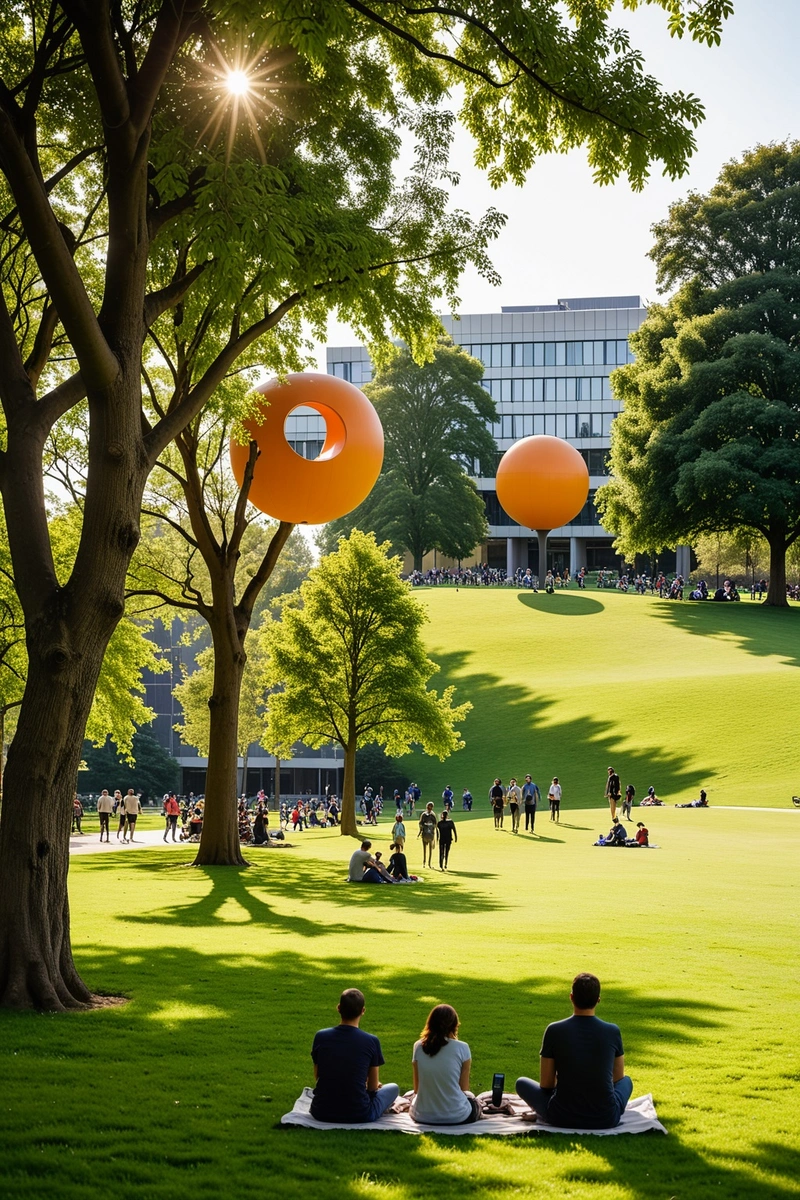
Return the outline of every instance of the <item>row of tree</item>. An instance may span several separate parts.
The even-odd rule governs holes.
[[[246,638],[258,596],[291,530],[280,526],[243,587],[235,579],[245,537],[250,470],[224,524],[207,514],[204,498],[215,433],[241,420],[256,363],[273,372],[303,367],[303,321],[322,339],[330,310],[382,347],[393,333],[423,358],[435,342],[439,307],[455,307],[457,280],[467,264],[493,276],[486,249],[503,222],[495,211],[476,221],[450,205],[449,150],[456,122],[448,103],[453,94],[491,182],[522,181],[537,154],[585,144],[599,182],[624,174],[639,188],[656,161],[674,178],[685,170],[703,108],[692,95],[664,93],[624,34],[610,25],[608,4],[481,0],[481,5],[413,7],[338,0],[319,5],[189,0],[7,0],[0,12],[0,391],[4,425],[0,482],[15,588],[25,624],[26,682],[6,769],[0,837],[0,1004],[60,1010],[93,1003],[72,959],[67,888],[69,812],[83,741],[107,647],[125,612],[129,566],[142,536],[142,508],[161,514],[145,493],[158,465],[186,506],[181,528],[194,542],[181,593],[225,646],[210,703],[224,769],[208,783],[207,819],[219,842],[233,836],[236,726]],[[75,553],[65,570],[57,570],[44,483],[52,445],[86,448],[84,476],[75,499],[81,520]],[[668,12],[671,29],[713,44],[731,7],[727,0],[656,0]],[[249,122],[236,125],[242,106],[225,87],[228,69],[245,65],[250,73]],[[410,144],[415,148],[406,178],[396,178],[396,162]],[[201,562],[206,591],[195,586]]]

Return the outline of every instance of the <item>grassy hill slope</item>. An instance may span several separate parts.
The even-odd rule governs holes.
[[[651,784],[667,803],[691,799],[705,786],[711,803],[784,807],[800,789],[800,746],[796,733],[800,694],[800,610],[773,610],[745,601],[737,605],[680,603],[603,591],[529,595],[513,589],[439,588],[416,592],[431,617],[425,635],[430,652],[443,668],[434,685],[456,684],[458,700],[470,699],[475,707],[461,730],[467,747],[444,764],[417,754],[404,760],[428,798],[437,799],[448,782],[458,793],[467,785],[482,806],[494,776],[532,774],[541,787],[558,774],[564,790],[564,807],[602,804],[607,766],[614,765],[624,786],[633,781],[639,801]]]

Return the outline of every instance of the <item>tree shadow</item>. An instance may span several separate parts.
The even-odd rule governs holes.
[[[211,926],[259,926],[268,931],[285,931],[302,938],[319,938],[333,932],[351,932],[363,927],[365,912],[389,911],[415,916],[439,914],[444,906],[450,914],[461,915],[501,910],[509,906],[504,901],[447,882],[447,875],[427,871],[428,881],[406,886],[383,886],[347,884],[347,861],[337,864],[319,860],[275,855],[244,868],[218,867],[176,867],[163,862],[163,852],[140,851],[136,860],[129,858],[123,863],[135,880],[136,872],[173,874],[191,870],[192,878],[208,885],[202,896],[187,902],[169,903],[118,918],[139,925],[159,925],[192,928]],[[313,919],[303,915],[314,905],[327,902],[346,905],[352,920]],[[293,910],[290,916],[274,904],[274,898],[292,896]],[[491,873],[471,873],[475,879],[495,879]],[[98,869],[101,864],[92,862],[90,869]],[[185,896],[183,874],[180,891]]]
[[[552,721],[550,714],[557,700],[485,670],[474,670],[475,652],[466,649],[436,655],[442,672],[437,678],[437,687],[455,684],[458,700],[470,700],[474,708],[464,725],[466,748],[458,752],[456,769],[466,778],[487,777],[485,797],[495,771],[486,767],[487,745],[491,747],[491,762],[506,764],[506,772],[515,767],[518,780],[531,770],[543,796],[536,819],[550,824],[546,798],[548,781],[557,775],[563,787],[562,826],[567,827],[569,808],[608,807],[604,795],[607,765],[615,763],[623,783],[634,782],[638,789],[645,778],[667,797],[699,788],[711,772],[711,765],[697,768],[689,757],[663,746],[634,743],[636,729],[622,729],[614,719],[603,720],[589,715],[566,721]],[[473,787],[477,815],[490,815],[489,802]],[[480,743],[470,743],[469,722],[483,733]],[[405,759],[412,773],[419,768],[419,760]],[[448,763],[448,775],[455,774]]]
[[[800,666],[800,608],[774,608],[745,601],[735,604],[704,602],[668,602],[654,606],[651,611],[657,618],[693,635],[728,642],[735,641],[740,649],[754,655],[763,657],[776,656],[789,666]]]
[[[129,1005],[78,1016],[44,1019],[39,1014],[0,1012],[1,1040],[14,1047],[3,1082],[8,1104],[0,1138],[5,1174],[40,1195],[79,1194],[89,1200],[142,1195],[230,1194],[253,1199],[267,1191],[294,1200],[314,1194],[335,1200],[362,1200],[366,1194],[470,1200],[529,1187],[534,1154],[563,1194],[609,1186],[638,1200],[671,1196],[733,1200],[780,1200],[795,1196],[800,1162],[797,1149],[777,1141],[758,1142],[736,1151],[700,1150],[681,1139],[680,1105],[694,1046],[708,1038],[723,1040],[730,1010],[676,993],[645,993],[612,980],[604,984],[602,1014],[623,1029],[635,1096],[648,1091],[648,1068],[671,1050],[676,1074],[670,1096],[655,1096],[671,1135],[603,1138],[532,1134],[499,1141],[478,1137],[408,1137],[370,1132],[367,1159],[362,1132],[283,1130],[276,1123],[312,1079],[309,1052],[315,1029],[336,1021],[335,1004],[343,987],[361,986],[368,1001],[364,1028],[380,1036],[386,1061],[380,1075],[406,1089],[411,1085],[411,1046],[433,1003],[453,1003],[472,1051],[474,1089],[488,1089],[494,1071],[504,1071],[508,1080],[536,1072],[543,1026],[567,1013],[568,981],[541,974],[514,980],[377,964],[370,956],[315,959],[294,951],[221,957],[180,945],[127,950],[76,949],[77,966],[90,985],[134,996]],[[135,1163],[126,1151],[135,1113]]]
[[[517,595],[518,601],[529,608],[555,616],[582,616],[595,614],[603,611],[603,605],[595,599],[580,592],[568,592],[561,590],[551,594],[522,592]]]

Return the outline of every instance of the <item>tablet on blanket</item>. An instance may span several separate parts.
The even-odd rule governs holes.
[[[514,1093],[504,1093],[503,1100],[511,1105],[514,1115],[489,1115],[474,1123],[450,1126],[432,1126],[416,1123],[407,1112],[384,1114],[378,1121],[359,1124],[337,1124],[317,1121],[309,1113],[314,1091],[305,1087],[291,1110],[281,1118],[281,1124],[319,1130],[339,1129],[392,1131],[410,1134],[435,1133],[452,1135],[489,1136],[518,1136],[522,1134],[549,1133],[612,1135],[640,1133],[654,1130],[666,1134],[667,1130],[658,1119],[651,1094],[630,1101],[617,1127],[601,1130],[585,1130],[552,1126],[539,1119],[535,1124],[523,1120],[521,1114],[529,1111],[528,1106]]]

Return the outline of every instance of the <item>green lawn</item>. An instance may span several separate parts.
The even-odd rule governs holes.
[[[608,818],[598,809],[609,762],[642,793],[650,781],[672,801],[708,784],[712,801],[785,805],[800,776],[795,722],[800,613],[773,613],[755,606],[681,606],[603,593],[519,599],[514,591],[425,592],[431,649],[446,659],[446,674],[477,707],[463,729],[469,746],[449,765],[413,760],[426,795],[467,782],[480,803],[470,820],[455,812],[460,834],[449,876],[430,871],[420,887],[359,889],[343,884],[350,844],[333,831],[305,831],[291,850],[253,852],[249,871],[191,870],[189,845],[75,858],[71,870],[73,936],[79,968],[93,989],[131,997],[126,1006],[72,1016],[0,1013],[0,1195],[11,1200],[150,1200],[212,1197],[356,1200],[504,1200],[513,1196],[599,1200],[769,1200],[800,1196],[800,1127],[797,992],[799,812],[644,810],[658,851],[614,851],[590,845]],[[340,989],[357,984],[368,994],[365,1027],[381,1035],[386,1061],[382,1078],[411,1086],[410,1050],[432,1004],[455,1003],[473,1054],[475,1088],[486,1089],[494,1071],[535,1074],[543,1027],[568,1012],[568,982],[578,970],[594,970],[605,984],[600,1014],[621,1024],[635,1095],[651,1092],[670,1136],[486,1139],[281,1130],[276,1123],[311,1077],[309,1051],[315,1029],[332,1021]],[[540,812],[537,838],[494,831],[484,804],[491,777],[529,770],[564,780],[563,823],[555,826]],[[419,866],[419,844],[411,837],[410,859]],[[374,836],[386,849],[389,821]]]
[[[483,805],[494,777],[531,772],[541,787],[558,774],[567,806],[602,804],[608,765],[615,765],[624,786],[633,781],[640,799],[651,785],[669,802],[692,799],[704,785],[711,803],[789,807],[792,793],[800,793],[800,741],[796,735],[800,681],[800,608],[773,611],[747,601],[734,605],[682,603],[599,590],[530,595],[510,589],[438,588],[416,593],[431,615],[425,638],[442,669],[433,684],[456,683],[458,699],[470,699],[475,707],[462,728],[467,747],[443,765],[419,755],[404,761],[427,797],[437,800],[447,782],[459,793],[466,785]]]
[[[449,876],[432,873],[420,887],[357,890],[342,883],[348,844],[332,831],[302,833],[296,850],[262,851],[248,872],[190,870],[188,846],[75,859],[71,873],[74,935],[79,966],[92,987],[132,997],[124,1008],[66,1017],[0,1013],[0,1185],[3,1197],[272,1197],[399,1198],[542,1197],[759,1200],[800,1195],[796,947],[800,936],[796,884],[800,814],[669,810],[647,814],[659,851],[614,851],[590,846],[600,824],[597,811],[569,811],[560,828],[539,817],[540,838],[496,833],[487,817],[462,820]],[[279,1130],[275,1123],[310,1078],[309,1046],[315,1029],[331,1021],[340,988],[358,983],[368,995],[367,1028],[380,1034],[387,1062],[382,1078],[410,1086],[410,1047],[434,1001],[454,1002],[473,1053],[475,1086],[484,1090],[496,1069],[508,1076],[535,1071],[543,1026],[567,1012],[568,979],[579,969],[594,969],[605,983],[601,1013],[621,1024],[636,1095],[651,1091],[670,1135],[611,1138],[544,1137],[499,1143],[480,1139]],[[375,838],[388,843],[387,823]]]

